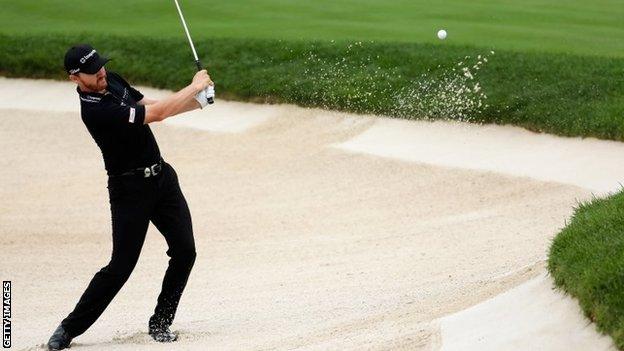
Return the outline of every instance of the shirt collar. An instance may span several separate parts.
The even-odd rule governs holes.
[[[109,95],[108,91],[103,92],[105,93],[91,92],[85,92],[81,91],[79,87],[75,87],[79,95],[80,100],[85,101],[83,102],[98,103],[107,95]]]
[[[76,90],[80,96],[89,96],[100,97],[100,98],[109,93],[108,92],[108,91],[103,92],[105,93],[91,92],[85,92],[81,91],[79,87],[77,85]]]

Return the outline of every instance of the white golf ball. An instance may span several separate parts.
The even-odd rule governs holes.
[[[444,40],[447,36],[447,32],[443,29],[437,32],[437,35],[439,39]]]

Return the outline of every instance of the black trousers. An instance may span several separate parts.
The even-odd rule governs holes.
[[[170,326],[175,316],[176,310],[196,257],[190,212],[188,206],[179,186],[177,175],[172,166],[163,161],[163,169],[158,175],[147,178],[133,176],[109,177],[108,185],[112,219],[112,231],[113,247],[110,262],[95,274],[73,311],[61,323],[69,335],[74,337],[83,333],[95,322],[128,279],[138,260],[150,220],[165,238],[168,245],[167,254],[170,258],[154,313],[149,320],[149,326],[153,328],[162,328]]]

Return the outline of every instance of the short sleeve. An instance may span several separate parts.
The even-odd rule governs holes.
[[[130,94],[134,100],[134,101],[138,102],[142,100],[143,100],[143,94],[141,94],[141,92],[129,86],[130,92]]]
[[[131,128],[143,125],[145,118],[145,106],[141,105],[131,106],[127,105],[123,106],[111,103],[99,106],[97,110],[88,111],[85,117],[89,122],[101,127],[126,128]]]
[[[139,91],[131,86],[128,85],[128,87],[130,94],[134,100],[134,101],[138,102],[142,100],[144,97],[144,95]]]

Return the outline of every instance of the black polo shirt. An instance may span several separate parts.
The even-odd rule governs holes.
[[[115,175],[136,168],[149,166],[159,161],[160,155],[157,143],[148,125],[144,124],[145,114],[145,106],[136,104],[144,97],[139,91],[133,88],[119,75],[107,70],[107,81],[108,85],[104,94],[96,93],[84,93],[77,87],[81,103],[81,113],[82,119],[89,132],[101,150],[106,170],[108,175]]]

